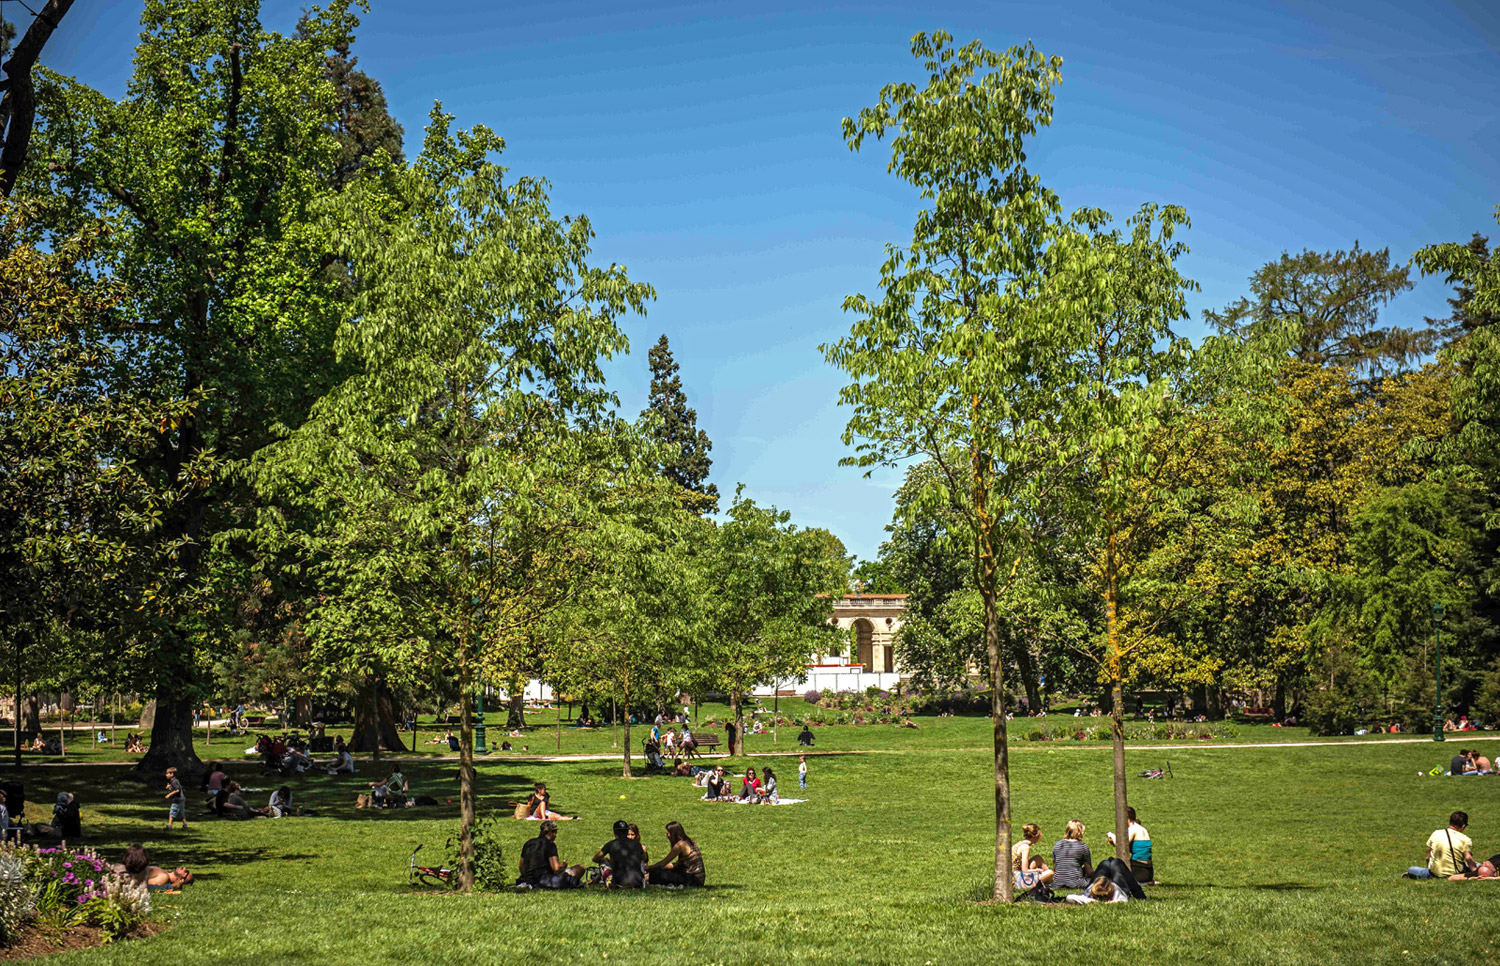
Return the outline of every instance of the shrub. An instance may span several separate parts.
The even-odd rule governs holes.
[[[822,699],[822,692],[815,689],[809,689],[803,696],[804,701],[809,704],[816,705]]]
[[[21,927],[34,915],[35,906],[30,889],[26,886],[23,863],[15,854],[0,855],[0,944],[10,946],[16,941]]]
[[[496,891],[510,887],[511,881],[509,873],[504,864],[498,826],[500,821],[498,813],[492,812],[476,820],[473,829],[474,856],[472,862],[475,878],[475,888],[486,891]],[[447,863],[450,868],[457,869],[459,856],[459,837],[455,834],[446,841]],[[458,884],[456,873],[449,881],[455,888]]]

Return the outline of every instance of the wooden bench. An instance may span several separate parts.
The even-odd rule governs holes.
[[[1235,717],[1242,721],[1249,723],[1273,721],[1275,717],[1274,709],[1268,708],[1247,708],[1239,710]]]
[[[719,736],[715,734],[704,734],[694,733],[693,737],[696,752],[702,752],[706,750],[714,750],[719,746],[720,742]]]

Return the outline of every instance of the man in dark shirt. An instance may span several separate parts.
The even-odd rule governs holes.
[[[520,862],[520,875],[516,884],[545,889],[564,889],[580,887],[583,870],[579,867],[566,867],[560,859],[555,843],[558,827],[555,821],[547,820],[542,822],[537,837],[528,841],[522,846]]]
[[[1460,749],[1458,753],[1451,759],[1450,766],[1450,771],[1452,775],[1462,775],[1471,770],[1468,757],[1470,752]]]
[[[611,870],[610,888],[643,888],[645,879],[645,854],[639,842],[629,838],[629,824],[619,819],[613,826],[614,838],[603,846],[594,857],[594,861],[607,864]]]

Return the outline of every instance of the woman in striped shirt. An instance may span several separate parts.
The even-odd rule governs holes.
[[[1056,842],[1052,849],[1054,873],[1052,887],[1058,889],[1080,889],[1088,887],[1093,877],[1093,872],[1090,849],[1083,841],[1086,826],[1078,820],[1070,820],[1065,827],[1065,838]]]

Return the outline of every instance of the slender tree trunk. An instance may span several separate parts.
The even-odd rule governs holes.
[[[562,717],[560,706],[557,710],[556,733],[556,751],[560,753],[561,747],[562,725]],[[555,701],[554,704],[560,704]]]
[[[1129,859],[1126,768],[1125,760],[1123,689],[1123,675],[1118,632],[1118,614],[1116,537],[1112,523],[1107,539],[1104,579],[1106,627],[1107,631],[1106,654],[1106,667],[1111,689],[1112,711],[1113,786],[1115,821],[1115,853],[1123,862]]]
[[[508,730],[520,730],[524,725],[524,710],[525,704],[524,683],[518,688],[512,680],[508,704],[508,712],[506,726]]]
[[[30,640],[30,629],[23,624],[17,631],[14,667],[15,705],[14,764],[18,770],[22,767],[23,760],[21,736],[23,696],[22,665],[22,657],[25,645]]]
[[[632,771],[630,735],[630,694],[627,683],[623,693],[625,710],[624,729],[623,762],[622,778],[632,778]]]
[[[459,773],[460,781],[460,820],[458,886],[463,891],[472,891],[475,880],[473,865],[474,849],[474,827],[476,819],[476,779],[473,755],[474,731],[474,679],[471,640],[467,626],[461,631],[459,669],[460,709]]]
[[[613,694],[611,700],[612,745],[615,749],[619,747],[619,720],[617,710],[617,703]]]
[[[989,456],[976,444],[971,449],[971,499],[975,512],[975,542],[978,582],[983,605],[985,645],[989,671],[993,733],[995,805],[994,901],[1006,903],[1012,902],[1014,885],[1011,873],[1011,793],[1009,785],[1008,743],[1004,687],[1004,666],[999,637],[997,597],[997,562],[994,543],[994,522],[988,504],[991,477]],[[975,425],[979,425],[980,407],[977,394],[971,401]]]

